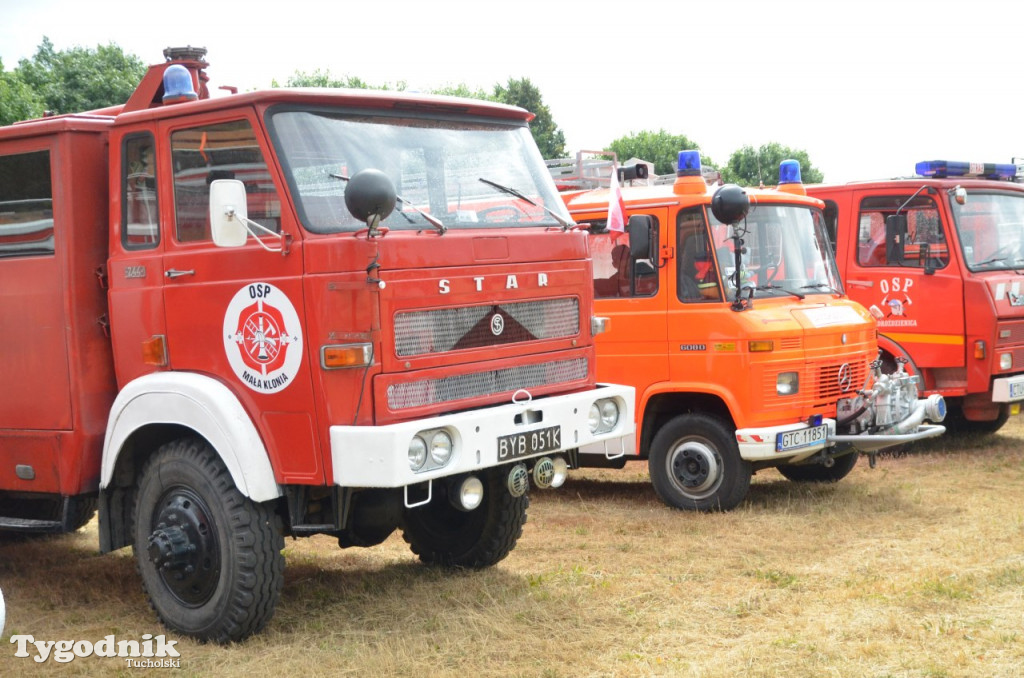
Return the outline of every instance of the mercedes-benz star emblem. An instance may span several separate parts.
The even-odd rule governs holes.
[[[849,363],[844,363],[840,368],[838,374],[838,385],[841,391],[842,392],[846,392],[851,388],[852,376],[851,369]]]

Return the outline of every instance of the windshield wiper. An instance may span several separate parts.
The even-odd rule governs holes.
[[[567,221],[562,217],[545,206],[541,205],[524,195],[516,189],[502,185],[482,177],[478,180],[499,190],[522,200],[534,206],[542,209],[551,216],[566,230],[575,225],[571,222]]]
[[[447,231],[447,227],[438,219],[432,215],[424,211],[414,204],[396,194],[396,200],[408,206],[420,215],[438,230],[439,234],[443,235]],[[349,176],[331,173],[329,176],[345,181],[349,181]],[[399,213],[410,223],[412,223],[410,218],[400,210]]]
[[[838,293],[838,290],[837,290],[829,284],[825,283],[816,283],[814,284],[804,285],[799,289],[819,289],[823,288],[833,293]]]
[[[778,290],[782,291],[795,297],[802,300],[807,296],[805,294],[784,288],[780,286],[771,284],[754,287],[757,291]]]

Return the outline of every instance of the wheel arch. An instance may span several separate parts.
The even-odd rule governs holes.
[[[640,425],[638,454],[643,460],[649,457],[651,443],[659,430],[676,415],[688,413],[702,413],[712,415],[720,419],[735,432],[736,425],[728,404],[720,395],[709,392],[667,390],[648,395],[644,403]]]
[[[256,502],[271,501],[283,495],[276,481],[267,449],[253,422],[235,395],[222,383],[206,376],[192,373],[156,373],[138,378],[123,388],[112,405],[104,442],[100,481],[100,528],[101,548],[104,552],[126,546],[127,531],[131,520],[132,494],[136,475],[150,455],[165,442],[191,435],[205,439],[223,462],[235,485],[242,494]]]

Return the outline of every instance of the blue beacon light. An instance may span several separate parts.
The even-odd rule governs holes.
[[[677,169],[677,176],[701,176],[701,164],[699,151],[695,150],[688,150],[686,151],[679,151],[678,156]]]
[[[171,64],[165,70],[163,76],[164,94],[162,100],[163,104],[170,104],[196,100],[198,96],[193,87],[192,75],[187,68],[180,64]]]
[[[779,169],[779,184],[798,184],[802,183],[801,171],[799,161],[791,159],[781,161]]]
[[[1017,167],[1013,164],[979,163],[956,161],[935,160],[918,162],[915,167],[916,173],[921,176],[938,178],[955,177],[980,177],[992,179],[1013,179],[1017,173]]]

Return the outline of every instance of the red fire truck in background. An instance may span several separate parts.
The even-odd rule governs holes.
[[[594,337],[605,325],[593,315],[587,233],[574,229],[528,130],[529,113],[514,107],[444,97],[347,90],[273,90],[209,98],[204,49],[168,49],[124,106],[30,121],[0,129],[0,361],[5,388],[0,391],[0,531],[63,532],[85,525],[97,506],[101,552],[132,546],[149,601],[168,628],[218,642],[239,640],[261,629],[272,615],[283,582],[283,536],[329,534],[343,547],[377,545],[397,529],[424,562],[463,567],[487,567],[508,555],[523,531],[530,486],[558,487],[584,444],[620,447],[634,435],[632,388],[596,383]]]
[[[661,499],[674,507],[701,510],[730,509],[745,498],[754,471],[773,467],[795,481],[838,481],[852,470],[860,454],[940,434],[944,415],[942,396],[918,399],[915,378],[901,371],[883,375],[879,369],[875,321],[866,309],[845,296],[825,231],[820,201],[806,195],[796,160],[782,163],[778,190],[745,190],[735,186],[708,187],[696,150],[679,154],[679,173],[669,183],[653,182],[640,165],[620,169],[622,179],[632,184],[620,190],[629,225],[620,233],[608,228],[607,219],[617,186],[562,193],[575,220],[590,225],[597,311],[611,318],[610,330],[598,339],[598,375],[636,387],[637,441],[625,455],[611,455],[600,446],[586,446],[579,457],[583,466],[621,466],[629,459],[647,459],[651,480]],[[597,170],[578,161],[576,176],[568,176],[563,168],[550,170],[563,187],[578,186]]]
[[[890,370],[899,360],[909,373],[921,376],[924,393],[942,394],[949,404],[949,429],[983,433],[996,432],[1011,415],[1019,413],[1024,394],[1024,185],[1015,182],[1019,172],[1015,165],[928,161],[916,164],[917,178],[809,186],[808,193],[824,201],[824,211],[841,272],[851,296],[868,308],[877,317],[880,347]]]

